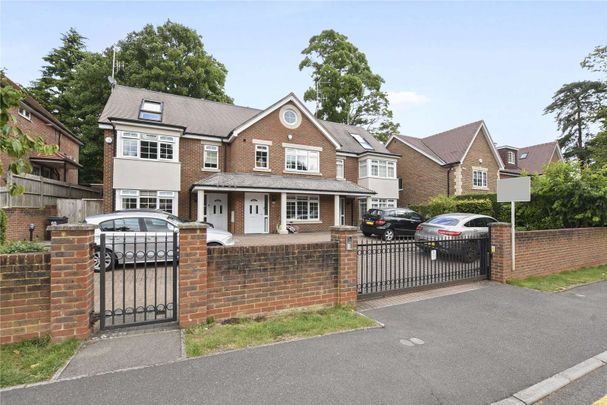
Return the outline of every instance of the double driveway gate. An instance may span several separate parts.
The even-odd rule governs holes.
[[[95,276],[95,310],[99,315],[100,329],[139,325],[176,320],[177,310],[178,233],[167,233],[110,232],[101,234],[95,256],[95,267],[99,270]]]
[[[360,240],[357,248],[358,260],[358,293],[361,297],[390,292],[445,284],[467,280],[488,279],[490,266],[490,245],[488,237],[483,237],[460,239],[417,242],[412,239],[401,239],[388,242],[365,237]]]

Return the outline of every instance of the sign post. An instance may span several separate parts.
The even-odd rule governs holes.
[[[526,202],[530,201],[530,184],[531,178],[526,176],[527,177],[523,177],[504,179],[498,179],[497,184],[497,202],[511,202],[511,237],[512,267],[512,271],[515,271],[516,265],[516,260],[515,231],[516,227],[515,222],[515,202]]]

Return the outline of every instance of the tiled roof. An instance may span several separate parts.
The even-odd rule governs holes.
[[[467,150],[475,135],[483,124],[482,120],[471,123],[424,138],[419,138],[402,135],[396,135],[396,137],[414,146],[428,155],[446,164],[461,162]]]
[[[370,195],[375,194],[375,192],[348,181],[342,180],[319,178],[308,178],[301,176],[283,176],[259,174],[247,173],[238,173],[220,172],[194,183],[194,186],[205,186],[210,188],[233,189],[253,189],[274,190],[279,191],[290,190],[296,192],[315,192],[340,193],[352,195]]]
[[[182,127],[186,133],[227,138],[234,129],[263,111],[259,109],[228,104],[190,97],[176,95],[120,85],[116,85],[109,98],[99,119],[99,123],[109,123],[113,119],[119,119],[149,123],[149,121],[140,121],[138,115],[142,100],[158,101],[163,103],[162,124]],[[367,151],[352,138],[351,133],[359,134],[373,146],[375,152],[387,154],[391,154],[384,145],[363,128],[319,120],[321,124],[336,140],[342,147],[339,151],[359,154]]]
[[[556,148],[558,148],[558,143],[554,141],[550,142],[526,147],[521,147],[518,151],[518,166],[524,170],[531,174],[537,173],[542,175],[544,166],[550,163]],[[521,158],[525,153],[527,154],[526,158]]]

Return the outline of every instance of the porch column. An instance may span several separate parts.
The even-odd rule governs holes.
[[[282,194],[281,192],[280,209],[280,224],[278,232],[280,234],[288,234],[288,232],[286,228],[287,218],[287,193],[283,192]]]
[[[204,190],[197,190],[197,222],[203,222],[204,220],[204,211],[205,205]]]
[[[340,196],[335,194],[334,199],[334,226],[340,226]]]

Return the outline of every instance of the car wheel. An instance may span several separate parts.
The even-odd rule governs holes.
[[[221,243],[217,242],[211,242],[207,243],[207,246],[209,247],[220,246],[224,246]]]
[[[111,250],[107,249],[105,251],[105,256],[104,260],[105,264],[105,270],[110,272],[114,268],[116,260],[115,254]],[[96,246],[95,249],[93,259],[94,257],[94,261],[93,270],[96,272],[100,272],[101,264],[101,251],[100,247]]]
[[[395,235],[394,230],[389,228],[385,230],[383,235],[382,238],[385,241],[390,241],[394,240]]]

